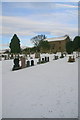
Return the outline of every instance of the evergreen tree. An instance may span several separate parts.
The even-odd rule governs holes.
[[[10,44],[9,48],[10,46],[11,52],[12,53],[16,54],[21,52],[20,43],[20,41],[16,34],[15,33],[11,40]]]
[[[80,49],[80,36],[76,36],[73,41],[73,43],[74,51],[78,51],[79,53]]]
[[[77,51],[78,53],[78,58],[80,55],[80,36],[76,36],[73,41],[73,45],[74,51]]]
[[[68,41],[66,44],[66,50],[68,54],[74,53],[73,52],[73,41]]]

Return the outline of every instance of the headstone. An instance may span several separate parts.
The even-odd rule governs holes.
[[[30,61],[27,61],[27,67],[31,66],[30,65]]]
[[[1,62],[2,58],[0,55],[0,60]]]
[[[14,57],[12,53],[10,59],[13,59]]]
[[[33,57],[30,57],[30,59],[33,59]]]
[[[39,63],[41,63],[41,59],[39,57]]]
[[[14,65],[12,70],[16,70],[20,69],[19,60],[19,58],[15,58],[14,61]]]
[[[31,60],[31,66],[34,66],[34,60]]]
[[[64,56],[62,52],[60,58],[64,58]]]
[[[47,62],[49,62],[49,57],[47,57]]]
[[[64,54],[66,57],[66,52]]]
[[[45,62],[49,62],[49,57],[45,57]]]
[[[47,57],[45,57],[45,62],[47,62]]]
[[[75,63],[75,59],[73,55],[73,60]]]
[[[37,64],[40,64],[41,62],[41,58],[39,58]]]
[[[26,66],[25,61],[25,57],[21,57],[21,68],[25,68]]]
[[[54,58],[54,60],[57,60],[58,58],[59,57],[55,55]]]
[[[43,63],[45,61],[43,57],[42,60]]]
[[[73,56],[69,56],[68,62],[75,62],[75,60],[74,56],[72,57]]]
[[[35,58],[40,58],[40,53],[35,53]]]
[[[8,61],[10,59],[10,55],[8,53]]]
[[[7,60],[7,56],[5,54],[4,59],[5,60]]]

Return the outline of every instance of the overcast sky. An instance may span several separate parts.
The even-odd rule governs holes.
[[[64,36],[65,34],[69,35],[72,39],[77,35],[78,35],[78,3],[76,2],[57,2],[53,3],[55,2],[3,2],[2,5],[2,33],[3,31],[2,43],[4,47],[7,47],[13,35],[13,34],[17,34],[20,39],[22,47],[23,46],[32,46],[32,44],[30,40],[33,36],[40,34],[44,34],[48,37],[50,38],[51,37]]]

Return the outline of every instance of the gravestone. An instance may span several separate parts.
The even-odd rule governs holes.
[[[47,57],[45,57],[45,62],[47,62]]]
[[[40,64],[41,62],[41,58],[39,58],[37,64]]]
[[[49,62],[49,57],[47,57],[47,62]]]
[[[40,53],[35,53],[35,58],[40,58]]]
[[[2,60],[2,56],[0,56],[0,62]]]
[[[45,58],[42,58],[41,63],[45,63]]]
[[[27,61],[27,67],[30,67],[30,61]]]
[[[41,59],[39,57],[39,63],[41,63]]]
[[[69,56],[68,62],[75,62],[75,60],[74,56],[72,57],[73,56]]]
[[[45,61],[43,57],[42,60],[43,63]]]
[[[54,56],[54,60],[57,60],[58,58],[58,56]]]
[[[13,59],[14,57],[12,53],[10,59]]]
[[[60,58],[64,58],[64,56],[62,52]]]
[[[66,57],[66,52],[64,54]]]
[[[16,70],[20,69],[19,60],[19,58],[15,58],[14,61],[14,65],[12,70]]]
[[[26,66],[25,61],[25,57],[21,57],[21,68],[25,68]]]
[[[49,62],[49,57],[45,57],[45,62]]]
[[[8,53],[8,61],[10,59],[10,55]]]
[[[72,58],[75,63],[75,59],[73,55],[73,58]]]
[[[5,54],[4,59],[5,60],[7,60],[7,56]]]
[[[31,60],[31,66],[34,66],[34,60]]]
[[[33,57],[30,57],[30,59],[33,59]]]

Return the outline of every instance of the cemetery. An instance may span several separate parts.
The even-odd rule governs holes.
[[[77,118],[78,116],[78,59],[80,59],[78,55],[79,52],[74,51],[72,52],[70,48],[70,51],[57,51],[53,52],[52,52],[50,47],[49,51],[47,48],[49,46],[48,42],[42,40],[38,46],[31,48],[26,48],[25,51],[21,51],[20,46],[20,42],[17,36],[15,34],[11,40],[10,47],[11,50],[9,54],[2,54],[0,58],[0,62],[2,62],[2,68],[4,68],[2,71],[3,76],[2,80],[4,89],[3,92],[3,109],[2,114],[3,112],[3,118],[54,118]],[[18,44],[16,46],[16,40]],[[59,44],[60,46],[60,42],[58,42]],[[44,51],[48,51],[48,52],[44,52]],[[46,44],[47,47],[45,47]],[[42,48],[43,45],[43,50]]]
[[[45,53],[47,54],[39,54],[41,53],[36,54],[36,53],[31,55],[27,55],[27,56],[24,54],[17,55],[16,58],[14,54],[13,56],[9,54],[2,54],[2,56],[0,56],[0,61],[3,60],[11,60],[12,58],[13,62],[13,66],[12,71],[26,68],[27,67],[35,66],[36,65],[46,63],[54,60],[58,60],[58,59],[66,57],[67,56],[63,53],[59,52],[55,54],[51,54]],[[68,60],[68,62],[75,62],[76,57],[76,53],[68,56],[67,54]],[[74,56],[75,54],[75,58]]]
[[[3,94],[3,109],[2,114],[3,112],[3,118],[53,118],[77,118],[78,116],[78,60],[80,57],[78,56],[78,52],[74,52],[69,54],[66,51],[62,52],[54,52],[56,53],[50,52],[46,53],[42,52],[38,52],[38,50],[36,47],[36,52],[32,53],[31,53],[29,48],[29,52],[27,53],[21,53],[19,48],[18,52],[16,47],[16,52],[15,49],[11,49],[11,53],[5,53],[0,55],[0,64],[2,61],[2,72],[3,76],[2,79],[3,89],[4,87]]]
[[[35,58],[35,54],[27,55],[27,57],[24,57],[24,54],[20,55],[19,54],[20,58],[16,57],[15,59],[3,60],[2,59],[4,69],[2,70],[3,76],[3,84],[4,88],[3,95],[3,117],[6,118],[16,118],[57,118],[55,117],[64,118],[77,118],[78,114],[78,91],[77,93],[78,85],[78,75],[77,77],[78,71],[78,60],[76,57],[76,53],[71,54],[73,55],[68,55],[64,56],[61,60],[61,53],[51,54],[45,53],[47,54],[40,54],[40,58]],[[72,58],[75,58],[75,62],[70,63],[69,61],[68,63],[69,57],[70,56],[72,56]],[[57,58],[57,60],[55,60],[55,56],[59,56]],[[14,71],[13,73],[12,69],[13,67]],[[42,61],[44,64],[41,64]]]
[[[79,111],[79,79],[79,74],[80,48],[80,36],[79,25],[80,5],[78,1],[74,0],[76,2],[67,2],[67,0],[61,1],[45,0],[40,1],[36,0],[26,1],[16,0],[12,2],[7,2],[8,0],[3,0],[0,5],[2,9],[1,9],[0,13],[2,13],[0,17],[1,19],[0,24],[1,22],[0,40],[1,38],[0,49],[0,69],[1,67],[0,76],[1,79],[0,84],[0,98],[2,97],[0,104],[0,117],[2,120],[11,119],[20,119],[24,120],[26,118],[34,119],[38,118],[42,118],[46,120],[48,118],[56,119],[59,118],[60,120],[64,119],[76,119],[80,118]]]

